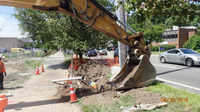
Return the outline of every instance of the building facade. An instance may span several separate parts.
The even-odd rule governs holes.
[[[178,48],[182,48],[185,42],[192,36],[196,34],[197,30],[195,27],[181,27],[179,28],[167,29],[163,34],[164,43],[167,43],[169,45],[175,45],[177,49]]]
[[[12,50],[10,49],[13,48],[19,48],[24,47],[24,42],[16,37],[0,37],[0,48],[4,48],[8,51]]]

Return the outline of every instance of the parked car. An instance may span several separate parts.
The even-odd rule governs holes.
[[[26,54],[31,53],[31,52],[22,48],[11,48],[11,53],[25,53]]]
[[[98,53],[100,54],[98,55],[107,55],[107,50],[106,49],[102,49],[101,50],[100,49]]]
[[[89,57],[92,56],[97,56],[97,52],[93,49],[89,50],[88,50],[86,55]]]
[[[8,51],[4,48],[0,48],[0,53],[3,53]]]
[[[196,65],[200,65],[200,54],[190,49],[185,48],[181,48],[179,49],[171,49],[165,52],[160,54],[159,57],[161,63],[165,63],[168,62],[173,63],[184,64],[191,67],[192,66]]]

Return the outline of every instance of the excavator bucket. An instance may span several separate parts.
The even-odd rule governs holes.
[[[115,86],[117,90],[126,89],[134,88],[143,87],[147,86],[154,82],[156,75],[156,70],[152,64],[151,64],[149,60],[149,56],[145,54],[143,55],[142,55],[137,59],[126,59],[125,63],[121,71],[116,76],[112,77],[110,84]]]

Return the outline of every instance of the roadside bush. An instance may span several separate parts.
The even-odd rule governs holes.
[[[44,51],[44,56],[45,56],[55,53],[54,51],[56,50],[49,49],[49,51],[48,49],[45,53]]]
[[[159,46],[152,46],[151,51],[159,51]]]
[[[165,51],[171,49],[176,48],[176,46],[174,45],[163,45],[159,46],[153,46],[151,49],[151,51],[159,51],[159,47],[163,47]]]
[[[41,64],[44,60],[25,60],[25,65],[29,67],[34,68],[37,66],[40,66]]]
[[[200,53],[200,49],[196,50],[195,51],[199,53]]]
[[[200,49],[200,35],[198,34],[196,35],[195,35],[189,38],[190,39],[186,41],[183,46],[185,48],[187,48],[195,50]]]
[[[177,47],[174,45],[163,45],[160,47],[164,47],[165,49],[166,50],[172,49]]]

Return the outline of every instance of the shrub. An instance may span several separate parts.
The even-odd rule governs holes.
[[[163,46],[165,50],[167,50],[172,49],[177,47],[174,45],[161,45],[162,48]]]
[[[187,48],[195,50],[200,49],[200,35],[198,34],[196,35],[195,35],[189,38],[190,39],[186,41],[183,46],[185,48]]]
[[[152,46],[151,51],[159,51],[159,46]]]
[[[200,53],[200,49],[197,49],[196,52]]]
[[[163,45],[159,46],[153,46],[151,49],[151,51],[159,51],[159,47],[163,47],[165,51],[171,49],[176,48],[176,46],[174,45]]]

